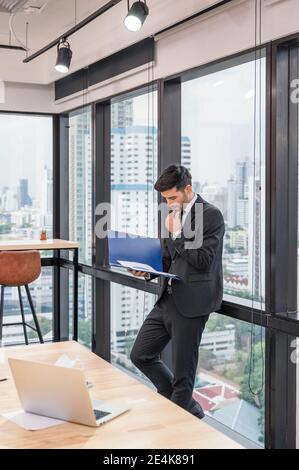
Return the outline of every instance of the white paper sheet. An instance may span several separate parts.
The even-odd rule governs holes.
[[[6,355],[4,347],[0,347],[0,364],[4,364],[6,359]]]
[[[149,265],[142,263],[123,260],[117,260],[118,263],[122,266],[128,269],[130,269],[138,271],[147,272],[152,274],[161,275],[168,278],[179,279],[179,277],[173,274],[168,273],[159,271],[156,270]]]
[[[65,421],[47,417],[25,412],[22,410],[17,410],[3,415],[5,418],[14,423],[27,430],[33,431],[45,429],[61,424],[65,423]]]
[[[1,365],[5,363],[6,359],[6,356],[4,347],[0,347],[0,384],[6,382],[7,378],[7,373],[4,373],[3,369],[4,369]]]
[[[66,354],[62,354],[55,363],[56,366],[64,367],[68,368],[72,368],[75,367],[76,363],[76,359],[74,360],[70,359]]]

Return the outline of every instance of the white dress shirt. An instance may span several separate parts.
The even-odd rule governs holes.
[[[187,216],[190,211],[196,200],[198,195],[195,193],[191,201],[187,204],[186,203],[186,207],[183,207],[183,214],[181,222],[182,228],[184,224]],[[182,229],[178,231],[171,234],[172,239],[174,240],[181,234],[182,230]],[[168,281],[168,285],[171,286],[172,282],[172,281],[171,277]]]
[[[190,211],[196,200],[198,195],[195,193],[192,199],[183,209],[183,214],[181,223],[183,227],[187,216]],[[174,238],[174,240],[181,234],[181,230],[178,231],[171,234],[173,240]]]

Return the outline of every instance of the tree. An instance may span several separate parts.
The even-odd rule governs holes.
[[[79,337],[80,343],[89,348],[91,348],[91,320],[85,320],[79,319],[78,324]]]
[[[38,317],[39,324],[42,334],[42,336],[44,336],[49,333],[52,329],[52,320],[40,315],[36,316]],[[30,329],[30,331],[28,331],[28,338],[30,339],[34,339],[37,337],[37,333],[34,331]],[[27,323],[34,328],[35,328],[35,325],[33,320]]]
[[[4,224],[0,224],[0,234],[7,234],[11,232],[11,229],[12,225],[8,223],[2,223]]]
[[[249,356],[245,367],[242,381],[240,387],[240,398],[252,404],[260,409],[260,417],[258,421],[261,433],[259,440],[263,441],[264,425],[265,402],[264,385],[264,364],[263,360],[264,342],[259,341],[253,346],[252,357]]]

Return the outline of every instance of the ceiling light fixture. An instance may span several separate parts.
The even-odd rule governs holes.
[[[61,73],[67,73],[69,70],[72,57],[72,51],[71,51],[69,42],[64,38],[58,43],[57,48],[57,58],[55,67],[56,71],[60,72]]]
[[[143,1],[139,0],[133,3],[133,4],[130,9],[130,7],[129,0],[128,1],[128,13],[124,21],[124,23],[127,29],[132,32],[136,32],[140,30],[145,20],[149,13],[149,9],[146,3],[146,0]]]

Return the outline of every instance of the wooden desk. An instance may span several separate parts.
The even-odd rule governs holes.
[[[60,266],[60,254],[61,250],[74,250],[73,263],[73,339],[78,340],[78,255],[79,243],[77,242],[59,239],[49,239],[44,241],[36,240],[0,240],[0,251],[12,251],[33,250],[37,250],[41,251],[46,250],[54,250],[56,254],[54,262],[55,265]],[[60,340],[60,304],[58,300],[56,308],[56,317],[54,323],[54,340]]]
[[[220,448],[241,448],[238,444],[200,420],[110,364],[75,342],[62,342],[39,345],[0,349],[0,377],[9,377],[8,381],[0,383],[0,448],[99,448],[108,449],[119,448],[141,449]],[[6,413],[18,409],[20,405],[7,362],[9,356],[54,363],[63,352],[73,359],[79,358],[85,369],[87,379],[93,382],[94,387],[89,390],[93,399],[111,400],[127,403],[131,410],[98,428],[90,428],[82,425],[67,423],[40,431],[27,431],[8,421],[2,415]]]
[[[31,250],[70,250],[79,248],[79,243],[77,242],[59,239],[49,239],[44,241],[36,240],[0,240],[0,251],[8,251]]]

